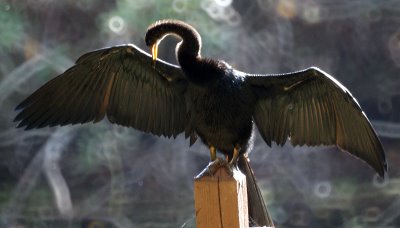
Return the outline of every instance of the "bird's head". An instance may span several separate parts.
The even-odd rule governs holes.
[[[146,45],[149,47],[151,47],[151,52],[153,61],[156,61],[158,53],[158,46],[161,41],[165,36],[165,34],[161,34],[160,31],[161,30],[154,29],[154,27],[156,24],[155,22],[154,24],[150,26],[147,30],[145,38]]]

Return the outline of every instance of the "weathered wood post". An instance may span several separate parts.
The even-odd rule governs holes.
[[[213,175],[208,174],[204,175],[207,170],[203,171],[199,176],[195,178],[194,188],[195,198],[196,228],[249,228],[248,208],[247,199],[246,178],[244,174],[237,170],[233,170],[233,175],[227,170],[226,166],[219,166]]]

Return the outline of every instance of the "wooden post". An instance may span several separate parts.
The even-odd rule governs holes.
[[[213,175],[204,175],[204,170],[195,180],[194,186],[195,200],[196,222],[196,228],[248,228],[249,224],[247,198],[246,179],[245,175],[235,169],[232,176],[225,166],[219,166]]]

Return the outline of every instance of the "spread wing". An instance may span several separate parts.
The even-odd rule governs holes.
[[[273,140],[280,145],[284,144],[289,136],[292,145],[306,145],[310,146],[323,145],[336,145],[370,164],[382,177],[387,170],[387,165],[382,145],[365,114],[355,99],[348,90],[331,76],[316,68],[310,68],[303,71],[279,75],[248,75],[245,80],[257,94],[257,101],[254,116],[255,122],[263,138],[269,146]]]
[[[73,124],[100,121],[107,115],[110,122],[134,128],[157,135],[174,136],[184,131],[186,123],[186,106],[184,98],[187,82],[180,68],[159,60],[154,65],[151,56],[132,44],[128,44],[94,51],[81,56],[73,66],[60,75],[48,82],[19,104],[15,109],[20,111],[14,121],[20,121],[18,126],[27,129],[49,126]]]

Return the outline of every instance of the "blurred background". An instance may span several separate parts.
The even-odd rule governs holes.
[[[246,0],[167,0],[163,1],[149,0],[0,0],[0,227],[110,227],[195,227],[193,192],[193,177],[205,167],[209,160],[208,150],[198,142],[192,148],[181,134],[176,140],[156,137],[127,128],[112,125],[106,120],[97,124],[26,131],[15,128],[13,109],[19,102],[45,82],[69,68],[79,56],[94,49],[125,43],[133,43],[149,52],[144,43],[146,27],[157,19],[170,18],[182,19],[198,29],[203,39],[202,55],[226,60],[239,70],[252,73],[279,73],[298,70],[314,65],[333,75],[347,87],[356,97],[378,133],[386,150],[389,166],[389,179],[381,180],[365,163],[332,147],[293,147],[289,145],[268,147],[258,136],[250,158],[270,211],[277,227],[400,227],[400,0],[377,1],[371,0]],[[174,51],[176,39],[170,38],[161,44],[159,52],[162,59],[175,63]]]

